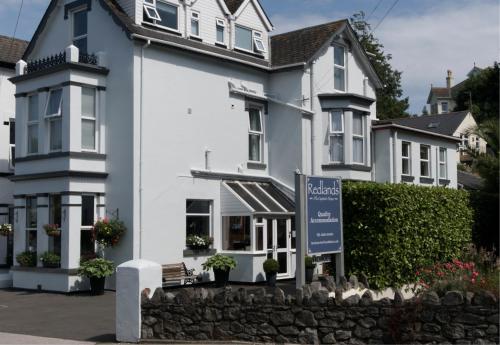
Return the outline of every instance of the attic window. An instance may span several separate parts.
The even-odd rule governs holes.
[[[266,51],[265,48],[262,37],[262,34],[259,32],[254,32],[253,35],[253,40],[255,48],[258,52],[263,53]]]
[[[153,6],[144,5],[144,9],[145,13],[149,19],[154,20],[161,20],[161,19],[156,9],[157,8],[151,7]]]
[[[426,127],[431,128],[438,128],[440,124],[439,122],[432,122]]]

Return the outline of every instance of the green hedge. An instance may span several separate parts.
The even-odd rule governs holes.
[[[471,205],[474,211],[474,223],[472,229],[472,239],[475,245],[479,248],[484,248],[490,251],[495,250],[498,256],[499,250],[499,194],[496,194],[479,191],[470,191],[470,199]]]
[[[420,267],[457,257],[464,245],[471,240],[472,211],[469,205],[469,197],[467,192],[447,188],[425,187],[403,184],[382,184],[370,182],[358,182],[346,181],[343,185],[343,208],[344,240],[346,272],[350,274],[364,273],[374,287],[381,288],[399,286],[415,280],[415,271]]]

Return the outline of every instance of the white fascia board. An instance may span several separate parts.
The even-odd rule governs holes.
[[[461,141],[461,139],[457,137],[453,136],[450,136],[432,132],[414,128],[400,125],[396,124],[384,124],[380,125],[374,125],[372,126],[372,130],[383,129],[395,128],[404,130],[423,134],[433,136],[444,139],[455,141]]]
[[[229,16],[231,14],[224,0],[217,0],[218,2],[218,3],[226,15]]]
[[[245,2],[241,4],[237,11],[235,12],[234,17],[237,19],[241,14],[251,1],[257,10],[261,19],[269,32],[273,30],[274,28],[272,24],[269,20],[263,9],[260,4],[257,0],[245,0]]]

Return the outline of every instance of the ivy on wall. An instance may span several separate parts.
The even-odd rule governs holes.
[[[343,204],[344,242],[346,273],[353,274],[364,273],[375,288],[396,287],[415,281],[415,273],[417,269],[438,262],[446,261],[458,256],[463,246],[471,241],[471,232],[473,213],[469,204],[468,192],[446,188],[426,187],[403,184],[382,184],[371,182],[360,182],[346,181],[343,185]]]

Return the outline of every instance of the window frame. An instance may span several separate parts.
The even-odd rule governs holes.
[[[26,138],[27,140],[27,144],[26,149],[27,155],[34,155],[38,154],[40,148],[39,135],[40,114],[39,107],[39,94],[35,93],[33,94],[28,95],[28,105],[27,128],[27,134]],[[32,126],[36,127],[37,139],[36,151],[31,152],[30,150],[30,146],[29,142],[30,142],[29,131]],[[37,113],[36,120],[30,120],[30,114],[31,110],[30,103],[30,99],[33,97],[37,98],[36,99],[36,105],[37,103],[36,111]]]
[[[184,218],[186,221],[185,238],[186,240],[188,236],[187,231],[187,218],[190,217],[207,217],[208,215],[208,223],[209,227],[208,232],[208,238],[213,237],[213,216],[214,208],[213,203],[214,203],[212,199],[194,198],[186,198],[186,205],[188,201],[195,201],[208,202],[208,204],[209,208],[208,213],[188,213],[187,206],[185,209],[185,213]]]
[[[37,245],[36,243],[38,235],[38,201],[36,195],[25,196],[25,250],[37,253]],[[35,211],[35,227],[28,226],[28,210],[32,209],[36,210]],[[34,250],[30,250],[29,241],[30,243],[30,232],[35,232],[35,243]],[[28,208],[28,200],[34,200],[34,207],[32,202],[30,205]]]
[[[337,164],[339,163],[343,163],[345,159],[344,155],[345,137],[345,116],[344,111],[340,110],[333,110],[329,112],[329,132],[328,136],[329,140],[329,162]],[[333,157],[331,148],[332,146],[332,137],[340,137],[342,140],[342,156],[341,160],[337,161],[332,159]],[[333,113],[340,113],[341,126],[341,130],[333,130]]]
[[[13,170],[15,166],[15,119],[13,118],[9,118],[9,167],[12,171]]]
[[[46,103],[45,105],[44,116],[45,119],[49,119],[54,117],[58,117],[62,116],[62,108],[63,92],[63,88],[61,87],[57,87],[49,90]],[[51,98],[51,97],[53,93],[54,92],[60,90],[61,90],[61,97],[59,101],[59,104],[57,113],[49,114],[47,114]]]
[[[265,131],[262,113],[262,107],[257,106],[253,105],[250,105],[247,112],[248,114],[248,161],[254,163],[263,163],[263,155],[264,131]],[[259,136],[259,160],[252,160],[250,156],[250,136]],[[259,113],[260,131],[251,130],[250,113],[251,110],[257,110]]]
[[[143,6],[143,9],[147,17],[152,20],[161,20],[161,18],[156,8],[156,4],[154,5],[150,5],[145,2]],[[152,14],[148,11],[153,11],[153,13]]]
[[[439,178],[442,179],[447,179],[448,177],[448,173],[447,154],[447,149],[443,147],[439,147],[439,155],[438,159],[439,165]],[[441,175],[441,169],[442,165],[444,168],[444,176]],[[444,152],[444,161],[442,160],[441,159],[441,152]]]
[[[235,24],[234,45],[234,49],[255,54],[263,54],[267,52],[267,49],[263,39],[263,34],[262,32],[243,25],[237,24]],[[245,30],[250,31],[251,43],[252,48],[251,50],[237,46],[236,33],[236,29],[239,28]],[[263,49],[257,49],[256,44],[258,40],[261,44],[262,42]]]
[[[441,113],[449,113],[449,102],[445,101],[441,101],[443,102],[440,102],[441,108]],[[443,109],[443,105],[446,104],[446,110]]]
[[[215,39],[216,43],[225,44],[226,36],[226,25],[224,20],[222,19],[216,18],[216,32]],[[218,29],[221,28],[222,28],[222,41],[219,41],[218,38]]]
[[[158,9],[158,3],[164,4],[165,5],[170,6],[176,9],[176,24],[177,24],[175,29],[170,27],[165,26],[158,23],[160,21],[161,23],[161,14],[160,16],[159,14],[160,20],[152,20],[152,22],[144,21],[143,22],[143,23],[155,26],[165,30],[170,31],[177,33],[180,33],[179,24],[180,24],[179,19],[180,16],[179,11],[179,4],[174,3],[164,0],[155,0],[155,8],[159,15]]]
[[[352,163],[356,165],[364,165],[365,163],[365,155],[366,157],[365,148],[365,123],[364,118],[362,114],[353,112],[352,115],[352,125],[353,123],[352,129],[353,127],[352,136]],[[355,161],[354,156],[355,155],[354,148],[354,141],[357,140],[361,140],[362,150],[362,157],[361,162],[359,162]],[[361,134],[355,134],[354,131],[354,118],[359,116],[361,122]]]
[[[432,177],[431,162],[431,148],[429,145],[421,144],[420,145],[420,176],[423,177],[430,178]],[[423,175],[422,172],[422,168],[421,166],[423,162],[427,163],[427,175]],[[423,159],[422,156],[422,148],[426,148],[427,152],[427,159]]]
[[[83,89],[92,89],[94,98],[94,117],[84,116],[82,108],[81,110],[81,137],[82,141],[81,146],[81,152],[97,152],[98,150],[98,107],[97,102],[98,104],[98,99],[97,94],[98,96],[97,88],[93,87],[82,86],[81,91],[82,96],[81,99],[83,100]],[[94,121],[94,149],[83,148],[83,121]],[[83,108],[83,101],[82,102],[82,106]]]
[[[86,45],[87,51],[79,51],[80,53],[84,53],[86,54],[88,50],[88,13],[87,14],[87,19],[86,17],[87,23],[87,28],[86,33],[79,36],[75,36],[75,14],[82,12],[88,12],[87,6],[85,5],[81,7],[79,7],[71,11],[72,24],[71,27],[71,39],[72,45],[76,46],[74,42],[83,39],[87,40],[86,41]]]
[[[81,240],[83,231],[92,231],[93,227],[97,219],[96,214],[97,216],[97,208],[96,195],[94,194],[82,194],[81,197],[81,218],[82,218],[80,222],[80,255],[82,255],[82,242]],[[92,197],[93,201],[93,216],[92,225],[83,225],[83,204],[84,206],[83,198],[86,197]],[[93,249],[94,254],[96,251],[96,243],[94,239],[93,244],[94,248]]]
[[[411,155],[412,157],[411,150],[412,146],[411,142],[406,141],[402,141],[401,144],[401,163],[402,161],[401,168],[401,175],[408,176],[412,176],[412,172]],[[404,173],[404,166],[403,161],[408,161],[408,173]],[[406,156],[405,157],[403,148],[406,144],[408,147],[408,155]]]
[[[258,53],[262,53],[263,54],[267,52],[266,48],[264,44],[262,32],[253,30],[252,33],[252,39],[254,48],[254,52],[256,49]],[[262,48],[259,47],[259,44],[263,45],[262,46]]]
[[[192,36],[196,38],[200,38],[201,27],[200,26],[200,13],[199,11],[191,10],[190,13],[190,36]],[[193,33],[193,22],[196,22],[197,28],[198,33],[196,34]]]
[[[343,92],[343,93],[347,92],[347,57],[346,50],[347,52],[346,46],[345,46],[341,44],[333,44],[333,63],[334,69],[333,74],[334,74],[333,78],[334,90],[339,92]],[[343,71],[344,89],[337,89],[335,86],[335,69],[339,69]],[[342,48],[344,57],[343,56],[344,65],[340,65],[336,64],[335,59],[335,48]]]

